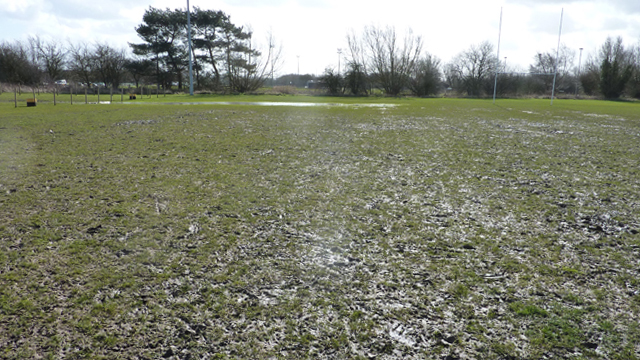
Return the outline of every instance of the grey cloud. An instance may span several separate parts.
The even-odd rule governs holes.
[[[603,29],[609,31],[625,30],[630,27],[631,23],[627,20],[618,18],[614,18],[608,17],[610,18],[605,19]]]
[[[628,14],[640,14],[640,1],[636,0],[613,0],[604,3],[607,3],[616,5],[615,7],[619,8],[624,11]]]

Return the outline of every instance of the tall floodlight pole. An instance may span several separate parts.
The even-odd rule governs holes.
[[[337,52],[339,56],[338,59],[338,75],[342,74],[341,73],[340,68],[340,64],[342,51],[341,47],[340,49],[339,47]]]
[[[275,45],[271,44],[270,47],[271,68],[271,74],[272,84],[272,88],[275,84],[274,73],[274,51]]]
[[[297,74],[299,77],[300,73],[300,57],[301,56],[297,55]]]
[[[580,48],[579,63],[578,72],[576,82],[576,97],[578,96],[580,80],[581,70],[581,60],[583,48]]]
[[[192,56],[192,48],[191,31],[190,8],[189,4],[189,0],[187,0],[187,19],[188,35],[189,67],[189,92],[192,97],[194,95],[193,86],[193,79]]]
[[[562,9],[560,22],[559,31],[558,45],[557,50],[555,64],[554,77],[552,90],[551,101],[551,105],[553,105],[553,103],[555,92],[555,87],[556,83],[557,75],[559,60],[559,53],[561,38],[563,19],[563,15],[564,9]]]
[[[501,6],[500,18],[499,33],[499,34],[497,50],[497,54],[496,61],[499,63],[500,53],[500,48],[501,32],[502,22],[503,10]],[[494,88],[493,101],[494,105],[496,101],[497,85],[498,72],[499,64],[497,64],[496,63],[495,75]]]

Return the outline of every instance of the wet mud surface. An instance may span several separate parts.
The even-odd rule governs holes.
[[[27,162],[20,178],[0,177],[1,300],[0,349],[11,358],[46,356],[68,358],[211,359],[215,358],[512,359],[626,359],[640,356],[640,121],[636,118],[571,111],[524,111],[496,108],[403,109],[399,107],[350,109],[238,108],[184,110],[58,130],[55,141],[38,134],[31,152],[49,153]]]

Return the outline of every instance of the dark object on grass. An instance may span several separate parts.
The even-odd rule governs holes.
[[[101,225],[97,225],[99,226],[89,228],[87,231],[87,233],[92,235],[98,233],[102,227]]]

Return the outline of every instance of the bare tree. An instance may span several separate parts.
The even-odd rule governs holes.
[[[363,40],[364,46],[367,52],[368,67],[376,83],[387,95],[396,96],[408,85],[408,81],[422,50],[422,40],[420,36],[415,36],[410,28],[402,41],[398,37],[394,27],[390,27],[382,28],[373,26],[369,26],[364,29]]]
[[[368,75],[366,51],[363,44],[353,29],[347,35],[348,52],[347,53],[347,62],[355,65],[360,68],[360,70]]]
[[[463,88],[462,84],[462,80],[459,76],[456,66],[454,66],[453,62],[448,62],[450,63],[445,64],[443,68],[443,76],[445,84],[448,88],[454,89],[459,92]]]
[[[146,77],[152,76],[155,65],[152,60],[143,58],[135,58],[133,59],[127,59],[125,64],[125,68],[128,72],[135,83],[136,88],[138,88],[140,83]]]
[[[342,76],[338,74],[335,70],[331,68],[327,68],[321,77],[320,80],[322,84],[327,90],[330,95],[339,95],[343,93],[343,81]]]
[[[21,85],[36,85],[40,80],[40,74],[37,63],[32,59],[35,59],[28,46],[23,43],[17,41],[13,43],[4,42],[0,43],[0,82],[4,82]]]
[[[74,45],[70,43],[68,48],[69,54],[68,68],[73,73],[77,80],[89,86],[94,80],[95,58],[92,49],[85,43]]]
[[[264,52],[259,51],[259,49],[253,41],[253,36],[251,32],[245,32],[240,28],[236,28],[226,34],[227,38],[226,58],[227,66],[227,77],[231,91],[241,93],[254,91],[261,87],[274,71],[282,65],[282,46],[278,45],[272,33],[267,34],[267,45]],[[246,33],[249,36],[239,36]]]
[[[586,95],[593,96],[599,94],[600,68],[597,58],[593,55],[589,55],[586,59],[582,68],[579,78],[582,90]]]
[[[632,64],[633,68],[633,72],[630,80],[628,86],[628,95],[635,98],[640,99],[640,42],[638,42],[635,47],[630,50],[630,60]]]
[[[356,96],[361,95],[366,95],[370,86],[369,76],[367,74],[364,70],[364,66],[350,61],[347,65],[347,70],[344,77],[344,84],[351,94]]]
[[[554,77],[550,75],[555,73],[557,64],[556,90],[561,89],[565,89],[573,86],[572,76],[572,72],[575,56],[575,52],[563,44],[559,49],[558,60],[556,62],[556,50],[550,51],[543,53],[538,53],[534,58],[534,64],[530,65],[529,72],[537,74],[550,74],[548,75],[533,75],[536,82],[540,84],[539,88],[537,92],[548,92],[552,89]]]
[[[477,45],[473,45],[467,50],[457,55],[449,65],[448,70],[451,72],[450,76],[461,86],[461,90],[466,91],[469,96],[482,96],[483,84],[490,80],[491,75],[495,73],[498,62],[493,50],[493,45],[486,41]]]
[[[426,54],[425,56],[418,60],[416,65],[411,75],[409,83],[409,87],[413,94],[417,96],[426,96],[436,94],[440,86],[441,78],[440,66],[441,62],[440,59],[430,54]]]
[[[66,52],[63,46],[54,40],[46,42],[41,39],[37,36],[33,37],[29,37],[29,42],[34,49],[36,49],[38,61],[49,81],[57,81],[63,73],[66,62]]]
[[[124,49],[115,49],[106,44],[96,43],[93,52],[93,64],[96,76],[107,86],[114,88],[117,88],[120,84],[126,71],[126,57]]]
[[[368,90],[370,87],[370,75],[368,67],[369,63],[367,56],[368,56],[366,46],[353,29],[347,35],[347,46],[346,59],[347,59],[345,68],[347,69],[344,78],[344,86],[348,89],[351,94],[356,95],[367,94]],[[341,76],[343,74],[337,74]]]

